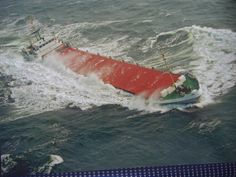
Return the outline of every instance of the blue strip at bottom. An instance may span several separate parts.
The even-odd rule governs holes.
[[[86,177],[194,177],[192,176],[201,177],[236,177],[236,162],[231,162],[233,163],[219,163],[207,164],[185,165],[169,166],[151,167],[147,167],[127,168],[107,170],[87,171],[76,172],[60,173],[43,174],[39,174],[31,175],[31,177]]]

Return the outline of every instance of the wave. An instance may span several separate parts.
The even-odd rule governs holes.
[[[48,159],[46,163],[45,163],[41,166],[35,165],[39,162],[36,163],[34,160],[34,163],[32,167],[30,165],[29,167],[30,161],[34,159],[31,159],[27,160],[25,155],[16,155],[8,154],[5,154],[1,155],[1,175],[4,176],[10,176],[23,175],[21,176],[29,175],[30,172],[31,174],[38,173],[44,173],[48,174],[52,172],[53,167],[64,162],[63,158],[60,156],[51,154]]]
[[[64,161],[61,156],[57,155],[50,155],[50,158],[48,162],[46,163],[41,167],[39,167],[38,172],[41,173],[45,173],[49,174],[52,170],[54,166],[60,164],[64,162]]]

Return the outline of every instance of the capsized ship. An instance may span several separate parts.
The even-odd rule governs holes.
[[[147,99],[152,98],[156,99],[161,104],[183,104],[196,102],[200,96],[200,87],[197,79],[189,73],[181,73],[177,74],[166,71],[160,71],[153,68],[150,68],[114,59],[85,51],[73,47],[68,43],[64,42],[55,37],[41,37],[39,28],[31,34],[30,45],[22,49],[23,56],[28,59],[35,58],[43,59],[47,56],[53,53],[57,53],[57,58],[63,62],[65,66],[69,68],[76,73],[86,76],[94,74],[106,84],[110,84],[116,88],[130,93],[136,95],[140,95]]]

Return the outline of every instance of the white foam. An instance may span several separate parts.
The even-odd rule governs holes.
[[[39,167],[38,172],[43,173],[41,172],[49,174],[54,166],[60,164],[64,162],[63,158],[61,156],[57,155],[50,155],[50,158],[48,162],[41,167]]]
[[[7,174],[17,163],[12,159],[10,154],[2,154],[1,157],[1,175]]]
[[[221,122],[222,121],[217,118],[211,118],[213,119],[201,120],[203,119],[197,120],[193,120],[195,121],[190,122],[187,128],[188,129],[197,128],[199,133],[201,134],[210,133],[214,131],[221,123]]]
[[[229,89],[236,85],[236,33],[229,30],[221,29],[215,29],[203,27],[204,28],[197,26],[190,27],[186,29],[193,34],[194,40],[194,44],[193,48],[194,50],[200,58],[197,60],[190,63],[195,68],[190,68],[193,70],[193,74],[197,77],[201,85],[203,90],[202,103],[207,104],[213,102],[217,97],[226,93],[230,90]]]

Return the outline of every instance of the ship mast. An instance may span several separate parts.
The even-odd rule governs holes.
[[[167,60],[165,56],[164,51],[163,53],[161,49],[163,48],[159,48],[160,54],[161,55],[165,65],[167,72],[170,76],[173,84],[176,89],[175,83],[174,85],[175,82],[170,72],[171,72],[171,69],[167,62]]]

